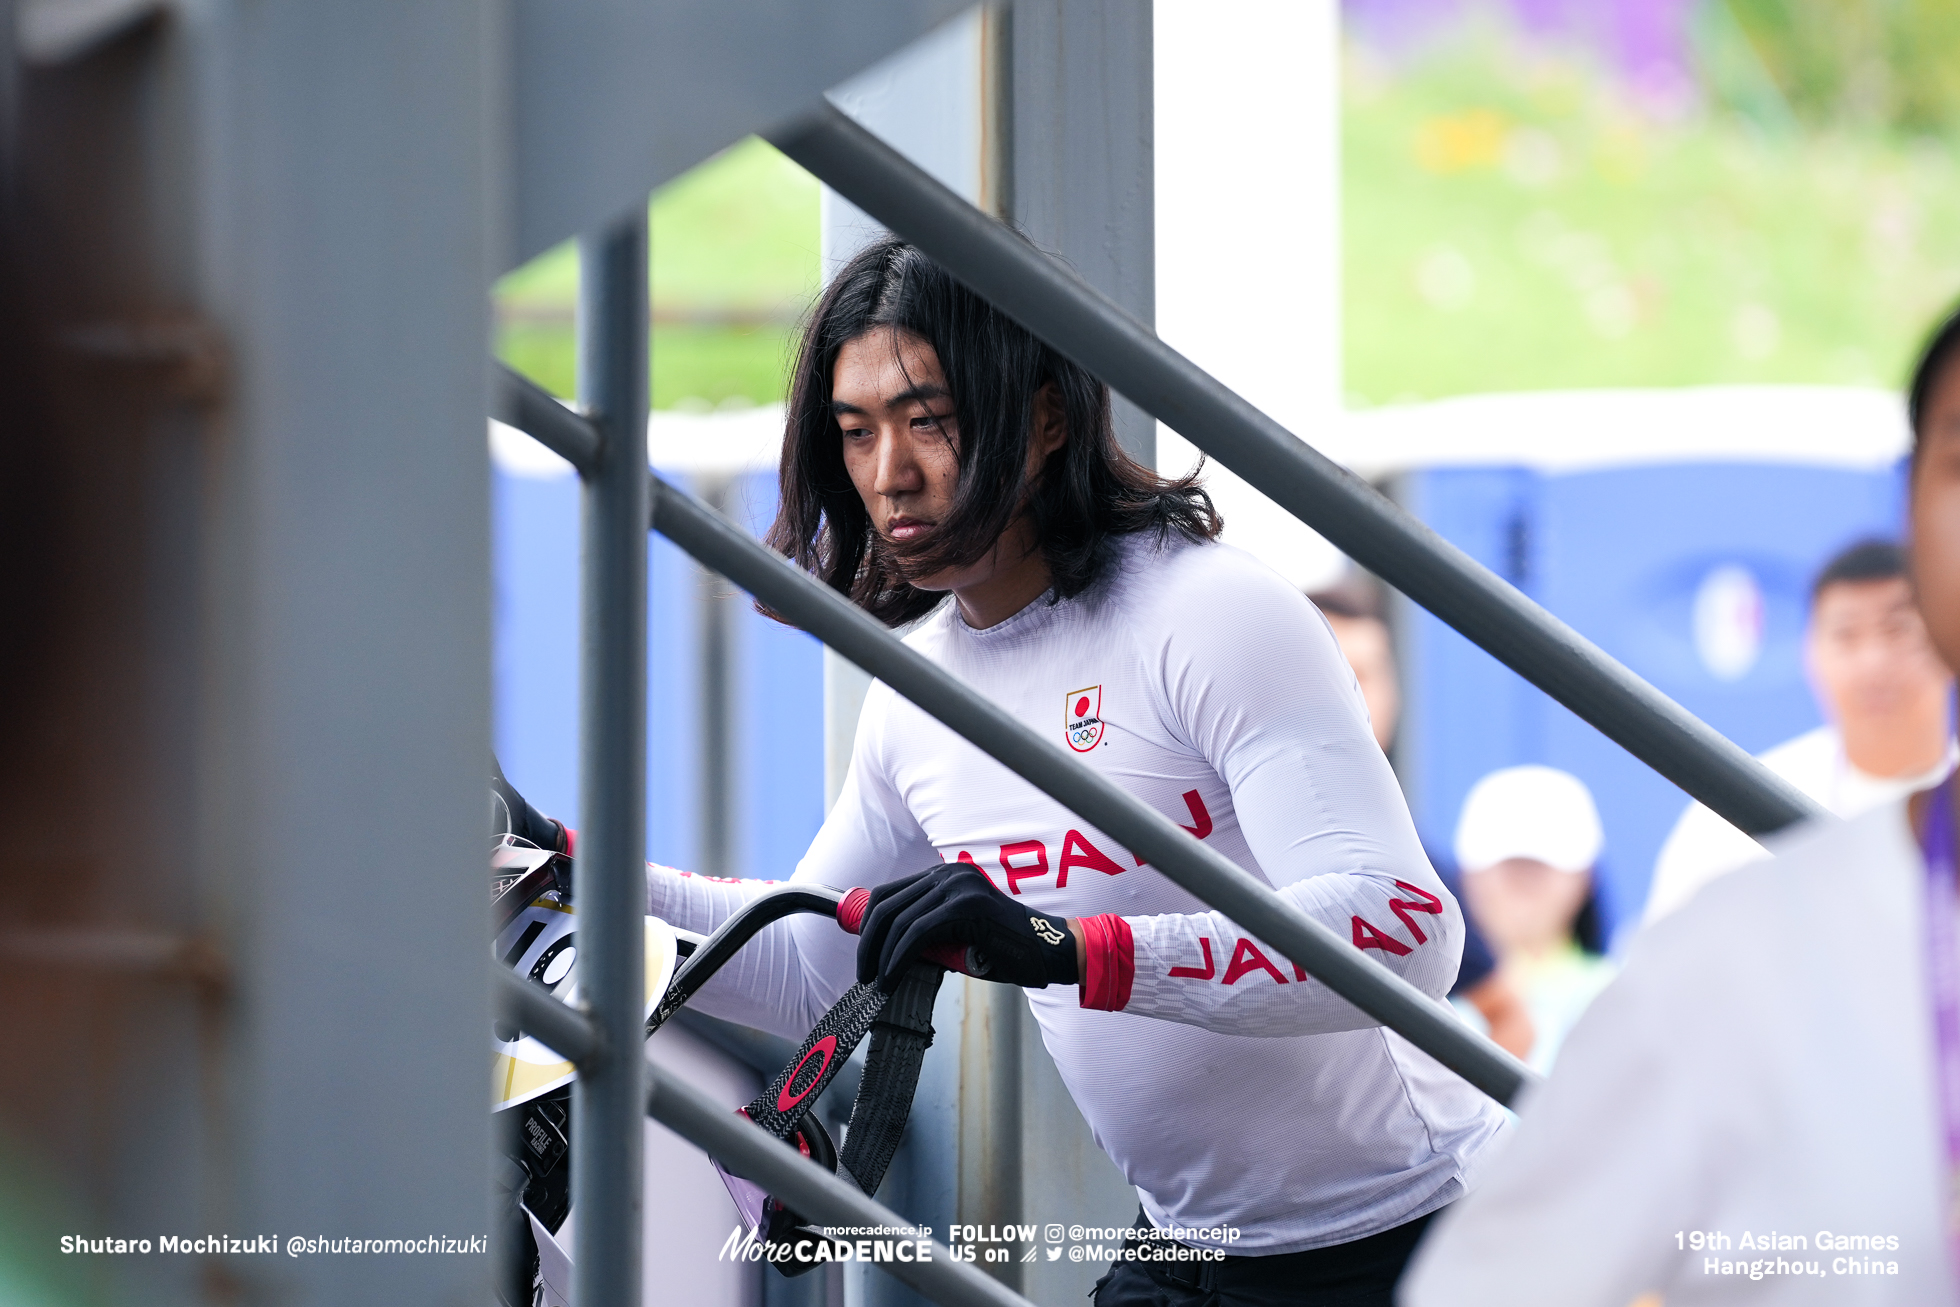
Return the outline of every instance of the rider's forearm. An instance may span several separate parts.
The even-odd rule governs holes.
[[[1091,917],[1072,922],[1083,942],[1082,1006],[1140,1014],[1237,1035],[1284,1037],[1357,1029],[1378,1024],[1266,944],[1217,912],[1131,917]],[[1459,907],[1447,895],[1389,877],[1357,873],[1318,877],[1281,888],[1280,893],[1427,994],[1440,998],[1454,979],[1461,949],[1462,924]]]
[[[712,933],[730,916],[756,896],[781,882],[738,879],[704,876],[649,862],[647,866],[647,914],[658,917],[678,928],[704,934]]]

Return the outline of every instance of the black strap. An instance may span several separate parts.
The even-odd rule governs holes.
[[[786,1144],[799,1140],[813,1160],[844,1173],[869,1195],[875,1193],[901,1141],[925,1053],[932,1041],[931,1017],[936,994],[946,972],[939,966],[923,962],[912,967],[891,996],[872,985],[857,984],[827,1012],[801,1046],[796,1057],[745,1110],[747,1116]],[[865,1069],[853,1107],[843,1157],[837,1156],[810,1110],[867,1032],[872,1036]],[[811,1247],[824,1237],[772,1195],[766,1203],[767,1246],[780,1250],[769,1261],[785,1277],[800,1276],[820,1265],[813,1254],[799,1258],[793,1249]]]
[[[744,1111],[755,1122],[778,1139],[789,1140],[797,1126],[839,1072],[887,1002],[887,996],[873,985],[857,984],[823,1016],[800,1047],[796,1057]]]
[[[826,1013],[799,1048],[796,1057],[745,1110],[746,1115],[778,1139],[787,1141],[867,1033],[872,1034],[865,1069],[851,1113],[841,1165],[865,1193],[874,1195],[902,1139],[926,1050],[934,1038],[931,1020],[936,995],[946,973],[937,965],[921,963],[914,966],[890,996],[874,985],[856,984]]]
[[[933,1041],[932,1014],[936,995],[946,973],[937,965],[922,964],[911,967],[874,1022],[865,1071],[853,1106],[840,1165],[866,1194],[874,1196],[899,1146],[914,1097],[924,1054]]]

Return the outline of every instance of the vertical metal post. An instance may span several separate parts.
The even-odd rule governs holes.
[[[1023,1066],[1021,1033],[1026,1003],[1018,990],[998,984],[969,983],[966,987],[960,1047],[957,1220],[987,1225],[1004,1225],[1024,1220],[1022,1101]],[[982,1265],[984,1271],[1017,1292],[1024,1290],[1024,1273],[1018,1262]],[[1082,1214],[1073,1209],[1043,1208],[1079,1221]]]
[[[644,204],[616,224],[580,241],[579,399],[603,437],[597,464],[585,481],[582,517],[580,735],[581,796],[577,892],[580,990],[607,1050],[597,1066],[582,1072],[575,1088],[572,1181],[575,1218],[574,1297],[581,1307],[618,1307],[640,1301],[645,1064],[643,1055],[645,778],[648,471],[645,440],[648,394],[648,239]]]

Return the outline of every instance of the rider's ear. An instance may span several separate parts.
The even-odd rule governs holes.
[[[1051,381],[1040,386],[1034,397],[1029,457],[1029,472],[1032,477],[1051,455],[1067,443],[1068,431],[1062,398],[1056,384]]]

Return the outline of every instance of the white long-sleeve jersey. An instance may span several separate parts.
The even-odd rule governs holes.
[[[1505,1124],[1495,1104],[1093,828],[880,683],[867,696],[844,790],[792,879],[841,887],[876,885],[951,860],[971,861],[1034,911],[1083,919],[1090,949],[1082,985],[1027,991],[1047,1048],[1099,1142],[1137,1187],[1151,1220],[1188,1229],[1238,1228],[1235,1253],[1280,1253],[1357,1240],[1434,1210],[1461,1193],[1471,1164]],[[1325,622],[1300,594],[1252,558],[1227,546],[1130,537],[1110,575],[1070,601],[1037,602],[995,627],[972,630],[949,603],[907,637],[915,648],[1277,890],[1439,1002],[1455,977],[1463,933],[1459,907],[1428,864],[1393,776],[1373,738],[1358,689]],[[800,1037],[855,979],[855,941],[826,919],[794,918],[767,929],[702,990],[695,1002],[728,1018]],[[648,910],[686,929],[710,931],[767,882],[727,882],[650,868]]]

